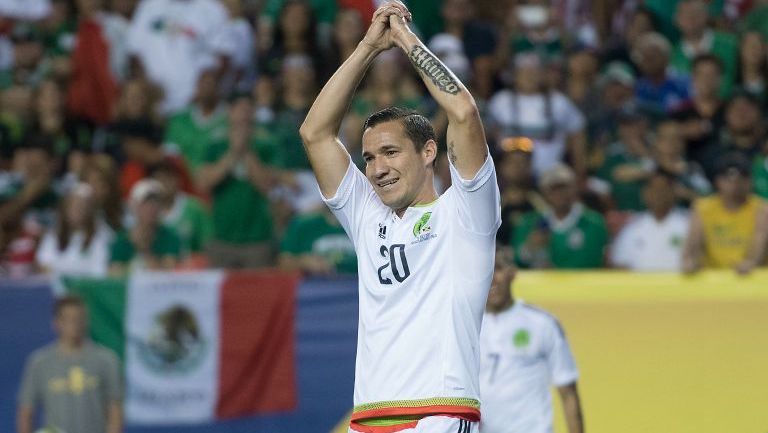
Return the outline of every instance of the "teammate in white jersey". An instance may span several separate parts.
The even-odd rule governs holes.
[[[479,388],[479,331],[493,269],[495,233],[500,224],[500,197],[494,168],[475,101],[465,87],[408,28],[410,13],[401,2],[391,2],[379,7],[363,40],[320,92],[300,131],[324,199],[353,241],[358,257],[360,308],[352,432],[427,432],[434,433],[477,432],[480,417]],[[423,116],[394,108],[375,113],[365,122],[363,138],[364,174],[356,168],[338,137],[340,125],[360,80],[376,56],[394,46],[404,51],[449,120],[447,137],[452,186],[440,197],[433,186],[434,164],[439,148],[431,124]]]
[[[563,331],[557,319],[545,311],[513,297],[511,287],[516,272],[509,254],[500,249],[496,257],[493,283],[489,295],[481,335],[481,394],[483,405],[483,414],[481,429],[482,433],[552,433],[552,406],[550,386],[556,387],[560,396],[569,433],[584,433],[580,402],[577,386],[578,373],[574,359]]]

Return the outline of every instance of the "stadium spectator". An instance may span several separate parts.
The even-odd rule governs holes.
[[[55,225],[45,233],[36,253],[36,259],[39,269],[54,276],[71,275],[102,277],[106,276],[110,257],[110,246],[115,233],[102,218],[95,204],[95,195],[92,187],[84,183],[79,183],[73,187],[59,203]]]
[[[63,166],[69,155],[90,150],[91,140],[93,135],[91,127],[82,121],[76,121],[65,114],[64,97],[62,90],[56,82],[46,79],[35,89],[34,98],[34,117],[28,129],[31,133],[47,136],[51,141],[53,146],[52,150],[59,166]]]
[[[600,268],[604,261],[605,249],[608,243],[608,232],[604,218],[598,213],[589,209],[578,201],[578,188],[576,184],[577,179],[573,170],[564,164],[557,164],[542,174],[539,180],[539,186],[549,206],[545,212],[531,212],[522,217],[515,230],[513,243],[518,264],[527,268]]]
[[[503,153],[497,156],[497,173],[501,196],[501,213],[502,223],[497,233],[497,241],[510,246],[515,228],[521,217],[529,212],[546,209],[546,205],[543,198],[535,189],[535,184],[533,176],[531,163],[533,147],[533,141],[525,137],[510,137],[501,141],[500,148]]]
[[[212,226],[211,217],[206,207],[195,197],[189,195],[180,190],[181,176],[176,165],[166,162],[153,168],[152,177],[163,185],[165,194],[163,224],[174,231],[180,239],[182,260],[198,258],[206,249],[212,233]]]
[[[738,64],[738,41],[733,34],[718,31],[713,29],[708,23],[708,2],[703,0],[678,0],[675,21],[681,36],[679,41],[673,48],[670,66],[678,73],[687,75],[691,72],[693,61],[698,55],[711,54],[720,59],[723,65],[723,72],[720,90],[721,95],[727,97],[730,93],[736,77],[736,71]]]
[[[121,146],[126,159],[121,169],[120,178],[120,184],[123,196],[127,197],[135,184],[142,179],[148,176],[154,167],[162,163],[167,162],[175,164],[181,174],[182,182],[181,186],[184,191],[191,194],[196,192],[185,164],[181,158],[171,155],[166,155],[161,147],[161,132],[150,120],[120,121],[114,127],[114,131],[121,139]]]
[[[170,117],[165,131],[164,148],[172,154],[179,154],[193,173],[197,171],[204,160],[209,147],[215,142],[226,140],[227,132],[227,106],[219,97],[219,88],[218,71],[210,69],[201,72],[197,84],[194,102],[186,108]]]
[[[489,102],[488,110],[492,121],[490,135],[498,142],[505,137],[516,136],[524,136],[533,139],[533,173],[538,176],[564,159],[567,153],[579,177],[586,175],[586,151],[585,120],[583,115],[566,96],[556,91],[550,91],[542,80],[544,73],[541,59],[537,54],[527,53],[515,57],[514,87],[498,91]]]
[[[17,433],[32,433],[35,429],[35,413],[42,409],[43,420],[42,431],[60,431],[84,433],[121,433],[123,425],[123,413],[122,408],[123,390],[119,360],[111,350],[92,342],[87,338],[88,314],[84,302],[78,297],[67,295],[55,301],[53,313],[53,325],[57,338],[55,342],[37,350],[30,355],[25,365],[18,397]]]
[[[658,31],[655,16],[652,11],[645,7],[637,5],[631,12],[625,24],[618,20],[617,28],[614,31],[618,36],[606,42],[603,59],[603,63],[608,64],[616,61],[631,65],[634,72],[640,71],[637,65],[634,61],[631,54],[640,38],[647,33]],[[629,6],[631,2],[625,2],[625,6]]]
[[[629,110],[618,116],[618,139],[605,149],[604,161],[596,172],[597,177],[607,183],[607,189],[610,200],[614,208],[620,211],[639,211],[644,209],[641,194],[642,185],[652,172],[654,164],[652,159],[650,146],[648,142],[647,121],[635,111]]]
[[[677,199],[674,192],[676,180],[667,173],[657,171],[652,174],[643,187],[642,195],[644,203],[648,210],[637,215],[624,226],[617,236],[611,248],[610,260],[613,267],[624,268],[635,271],[681,271],[683,245],[687,236],[689,215],[686,211],[676,208]]]
[[[758,31],[749,31],[741,34],[737,83],[742,89],[754,96],[759,100],[764,103],[768,97],[768,46],[765,42],[764,36]]]
[[[91,187],[94,193],[94,205],[100,215],[107,223],[113,231],[117,231],[121,229],[123,225],[123,206],[120,189],[118,172],[114,160],[109,156],[102,154],[96,154],[89,157],[83,167],[80,175],[80,179]]]
[[[499,33],[499,44],[497,52],[498,60],[503,67],[510,55],[516,56],[522,53],[535,53],[540,57],[543,64],[547,64],[562,59],[567,42],[567,36],[563,34],[553,2],[538,0],[528,0],[518,3],[510,8]]]
[[[244,15],[242,0],[223,0],[222,2],[227,9],[228,15],[228,21],[227,30],[234,46],[231,58],[231,63],[226,74],[222,77],[224,94],[247,91],[250,89],[256,77],[256,65],[254,37],[254,31],[252,25]]]
[[[45,49],[40,31],[28,23],[20,22],[13,26],[10,35],[10,40],[12,44],[12,52],[11,61],[2,66],[6,67],[0,72],[0,88],[7,88],[12,85],[27,86],[36,86],[44,78],[49,71],[50,64],[45,61]]]
[[[669,114],[679,110],[686,104],[689,98],[689,85],[688,80],[668,74],[668,69],[671,52],[671,47],[667,39],[659,33],[651,32],[645,34],[639,38],[632,52],[632,60],[638,67],[641,74],[636,84],[635,95],[640,108],[654,120],[665,117]]]
[[[516,272],[512,258],[501,249],[497,248],[492,284],[487,301],[480,334],[480,393],[484,406],[480,430],[485,433],[519,433],[552,431],[552,403],[550,387],[556,388],[561,400],[565,420],[569,433],[584,433],[584,425],[577,383],[579,374],[565,334],[558,320],[549,313],[514,296],[512,287]]]
[[[202,71],[212,67],[225,71],[236,48],[234,41],[227,32],[228,14],[224,6],[216,0],[145,0],[139,4],[134,14],[128,33],[127,41],[129,53],[135,58],[134,64],[142,69],[140,75],[144,75],[163,90],[162,112],[168,114],[183,108],[191,101],[199,75]]]
[[[39,239],[47,226],[52,222],[57,198],[55,190],[54,163],[52,152],[52,143],[45,136],[29,136],[24,146],[16,149],[13,156],[13,171],[0,173],[0,239],[0,275],[14,277],[25,277],[33,274],[35,253]]]
[[[598,80],[598,89],[599,95],[589,108],[591,113],[588,119],[587,132],[592,147],[591,154],[599,156],[609,144],[618,139],[618,126],[620,116],[629,110],[636,111],[634,100],[634,88],[636,79],[632,69],[625,63],[617,61],[607,64]]]
[[[213,267],[236,268],[255,268],[273,264],[273,222],[268,195],[273,185],[273,175],[262,161],[257,144],[253,142],[253,103],[249,98],[240,96],[231,104],[229,114],[229,140],[210,147],[205,163],[197,174],[200,188],[212,196],[213,237],[208,250],[210,260]]]
[[[103,125],[109,122],[119,95],[119,82],[126,77],[128,70],[128,59],[125,43],[128,26],[126,20],[116,14],[106,11],[100,0],[77,0],[79,22],[75,36],[76,42],[72,55],[71,65],[72,71],[68,89],[67,106],[69,114],[74,117],[84,119],[98,125]]]
[[[718,93],[721,86],[723,70],[722,63],[716,56],[705,54],[697,57],[693,60],[691,77],[692,91],[692,97],[689,104],[674,113],[673,118],[681,123],[681,131],[686,142],[686,157],[703,165],[703,155],[707,146],[718,137],[725,122],[724,117],[724,104]]]
[[[283,61],[290,56],[295,55],[305,56],[310,59],[317,78],[323,82],[327,79],[330,73],[326,55],[322,48],[329,46],[319,40],[318,22],[311,6],[308,2],[300,0],[277,0],[281,5],[280,14],[270,38],[273,42],[262,56],[263,60],[259,65],[262,73],[275,76],[280,74],[283,69]],[[324,0],[320,3],[333,3],[328,0]]]
[[[760,154],[754,159],[752,169],[753,185],[754,193],[766,200],[768,200],[768,138],[763,143]]]
[[[304,151],[302,142],[297,130],[308,112],[317,91],[317,78],[316,71],[309,57],[301,55],[288,55],[283,60],[281,74],[281,92],[279,98],[279,104],[276,111],[276,127],[279,128],[280,140],[273,163],[281,168],[289,170],[310,170],[309,162]]]
[[[440,12],[444,26],[443,32],[437,34],[430,39],[428,46],[463,82],[469,83],[474,94],[485,100],[489,99],[493,92],[493,76],[495,69],[496,40],[492,29],[475,19],[475,7],[474,2],[467,0],[444,0]]]
[[[345,5],[345,0],[338,2],[334,0],[268,0],[264,4],[258,24],[258,33],[257,37],[261,47],[269,47],[282,44],[283,37],[288,36],[289,41],[293,35],[293,29],[297,30],[307,25],[306,21],[295,27],[279,29],[284,24],[308,19],[311,21],[309,34],[303,36],[316,38],[318,46],[325,48],[330,45],[332,28],[339,7],[347,7],[353,4]],[[293,7],[297,4],[301,4],[301,9]],[[364,22],[370,22],[370,17]],[[262,53],[268,51],[261,49]]]
[[[600,99],[599,94],[598,82],[599,62],[596,51],[585,47],[577,47],[569,52],[567,58],[567,71],[565,83],[565,93],[583,114],[584,112],[589,123],[593,115],[593,107],[596,101]]]
[[[326,207],[322,206],[317,211],[295,216],[288,225],[280,245],[280,253],[278,257],[278,264],[281,268],[289,270],[298,270],[309,275],[357,274],[357,260],[353,244],[338,221]]]
[[[343,8],[337,13],[333,29],[333,33],[329,55],[331,59],[330,64],[331,68],[337,68],[345,61],[354,50],[357,45],[362,39],[365,29],[366,23],[357,9],[349,8]]]
[[[748,273],[757,266],[763,265],[766,246],[768,242],[768,206],[756,196],[751,194],[750,161],[740,154],[731,153],[718,160],[716,180],[717,194],[710,197],[702,198],[695,202],[684,252],[683,269],[685,273],[693,273],[702,268],[717,268],[730,267],[742,274]]]
[[[668,173],[677,179],[677,184],[675,190],[678,200],[688,204],[697,198],[711,193],[712,187],[706,176],[704,171],[696,162],[687,160],[685,156],[685,145],[680,126],[676,121],[667,120],[658,124],[656,128],[652,146],[652,156],[656,167]]]
[[[161,97],[161,90],[146,80],[141,78],[133,78],[124,82],[121,88],[113,117],[117,121],[149,119],[158,124],[161,117],[159,106]]]
[[[129,211],[133,222],[129,227],[118,232],[110,248],[110,258],[109,273],[118,275],[137,270],[151,270],[174,269],[180,261],[181,249],[181,243],[177,234],[171,229],[162,223],[163,206],[167,193],[159,182],[153,179],[145,179],[136,183],[131,190],[129,201]]]
[[[756,98],[745,92],[739,92],[733,96],[726,106],[725,111],[725,125],[720,130],[718,135],[702,152],[702,163],[707,174],[712,178],[715,172],[717,162],[726,154],[732,152],[737,152],[742,154],[750,160],[754,159],[760,152],[768,130],[765,125],[759,102]]]

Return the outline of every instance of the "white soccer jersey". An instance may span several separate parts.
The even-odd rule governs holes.
[[[544,311],[518,300],[510,309],[497,314],[486,313],[483,319],[481,338],[481,370],[480,377],[483,412],[480,429],[484,433],[552,433],[552,407],[550,387],[567,385],[577,380],[578,372],[566,338],[556,318]]]
[[[451,165],[452,186],[433,203],[407,209],[401,218],[381,202],[367,178],[351,163],[334,197],[326,201],[354,243],[358,259],[359,285],[359,321],[353,420],[392,415],[439,413],[479,417],[479,335],[482,316],[493,271],[496,231],[500,224],[500,197],[492,160],[489,156],[473,180],[463,180]]]

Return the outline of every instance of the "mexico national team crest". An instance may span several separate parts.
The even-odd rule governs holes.
[[[433,212],[425,212],[415,224],[413,228],[413,234],[416,239],[413,243],[421,242],[432,238],[436,236],[432,231],[431,225],[429,223]]]
[[[201,333],[197,320],[193,312],[181,305],[174,305],[159,313],[155,318],[150,334],[144,340],[137,343],[139,357],[148,368],[159,373],[168,373],[183,374],[196,368],[204,358],[207,344]]]

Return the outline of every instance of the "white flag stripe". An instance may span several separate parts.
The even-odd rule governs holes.
[[[127,378],[126,417],[128,422],[139,424],[166,424],[193,423],[214,419],[218,396],[220,287],[225,275],[219,271],[191,273],[138,273],[133,275],[128,284],[126,320],[126,346]]]

